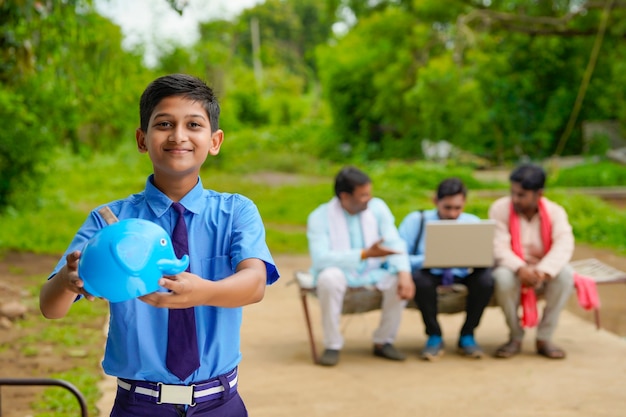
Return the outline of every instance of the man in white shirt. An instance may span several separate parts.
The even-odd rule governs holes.
[[[314,276],[321,310],[325,349],[319,361],[320,366],[335,366],[339,360],[339,354],[344,342],[340,329],[340,320],[344,296],[348,287],[375,286],[383,292],[383,299],[380,325],[373,334],[373,355],[392,360],[404,360],[405,356],[393,346],[406,302],[415,295],[405,243],[398,234],[394,217],[386,204],[380,199],[372,197],[372,181],[366,174],[354,167],[345,167],[335,177],[335,197],[317,208],[308,216],[307,235],[312,264],[311,271]]]

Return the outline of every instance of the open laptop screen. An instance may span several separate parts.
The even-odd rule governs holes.
[[[438,221],[430,221],[425,224],[425,250],[423,268],[484,267],[493,267],[493,244],[495,228],[495,220],[484,220],[474,223],[460,223],[454,220],[440,220]]]

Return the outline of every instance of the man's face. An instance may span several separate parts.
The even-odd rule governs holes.
[[[466,200],[465,196],[461,193],[458,194],[444,197],[440,199],[435,198],[435,204],[437,209],[438,215],[441,220],[456,220],[460,215],[463,212]]]
[[[536,191],[523,189],[520,183],[512,182],[510,187],[511,199],[514,209],[517,213],[526,215],[526,216],[530,217],[537,212],[539,200],[543,194],[543,190]]]
[[[368,183],[360,186],[356,186],[352,194],[345,192],[340,193],[339,197],[342,207],[349,213],[353,215],[364,211],[372,197],[372,184]]]

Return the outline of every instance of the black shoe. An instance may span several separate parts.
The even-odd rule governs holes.
[[[373,352],[374,356],[376,356],[391,360],[398,361],[404,361],[406,358],[406,356],[400,352],[390,343],[386,343],[380,347],[374,346]]]
[[[339,359],[339,350],[327,349],[325,349],[322,355],[319,359],[318,364],[324,366],[334,366],[338,363]]]

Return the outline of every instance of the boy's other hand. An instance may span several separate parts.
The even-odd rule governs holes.
[[[194,294],[194,290],[197,286],[196,279],[203,280],[195,275],[188,272],[183,272],[173,276],[164,276],[159,281],[160,286],[170,291],[168,292],[154,292],[138,298],[153,306],[163,308],[187,308],[197,305],[191,296]]]
[[[64,282],[67,290],[83,296],[88,300],[92,301],[96,298],[84,289],[84,281],[80,277],[78,273],[78,263],[81,255],[81,251],[74,251],[66,256],[65,276],[65,280]]]

